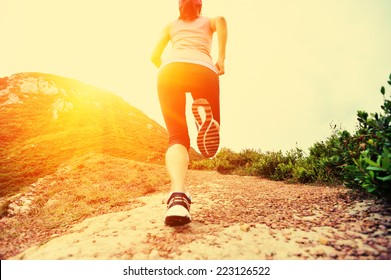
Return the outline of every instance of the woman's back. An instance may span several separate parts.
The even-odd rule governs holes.
[[[191,21],[177,20],[172,23],[170,30],[170,37],[172,44],[172,49],[170,54],[164,64],[167,64],[173,62],[186,62],[199,64],[207,67],[217,72],[210,54],[212,45],[212,39],[213,33],[210,26],[210,20],[206,17],[201,16]]]

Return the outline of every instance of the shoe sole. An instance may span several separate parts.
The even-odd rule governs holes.
[[[169,226],[180,226],[185,225],[191,222],[191,219],[189,217],[175,216],[169,216],[165,218],[165,224]]]
[[[206,99],[198,99],[194,101],[192,107],[192,111],[198,126],[199,130],[197,137],[197,145],[200,151],[205,157],[210,158],[216,154],[219,147],[220,137],[218,128],[216,127],[212,112],[210,105]],[[205,120],[202,120],[201,116],[199,112],[199,107],[203,108],[205,112]]]

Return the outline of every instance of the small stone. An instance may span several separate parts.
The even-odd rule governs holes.
[[[261,254],[261,250],[258,248],[254,247],[252,250],[254,254],[259,255]]]
[[[269,260],[273,260],[273,258],[274,260],[273,255],[266,255],[266,258],[264,259]]]
[[[320,244],[323,245],[328,245],[329,241],[328,239],[324,238],[320,238],[319,241]]]
[[[126,254],[122,255],[120,259],[123,260],[128,260],[132,259],[132,256],[129,254]]]
[[[249,231],[251,227],[251,226],[247,224],[243,224],[242,226],[241,224],[240,230],[244,232],[249,232]]]

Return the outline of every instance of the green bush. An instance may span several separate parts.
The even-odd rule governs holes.
[[[316,172],[314,166],[314,165],[308,158],[297,162],[292,171],[292,177],[294,182],[307,183],[312,183],[316,181]]]
[[[226,174],[227,173],[232,173],[240,164],[241,160],[238,155],[238,154],[233,151],[229,149],[222,149],[216,156],[214,160],[215,161],[214,166],[215,164],[215,168],[218,172]]]
[[[336,184],[344,183],[350,187],[359,187],[371,193],[375,193],[391,198],[390,190],[391,182],[391,100],[386,98],[386,89],[382,86],[381,91],[385,102],[381,107],[384,112],[371,114],[363,111],[358,111],[358,129],[352,134],[335,125],[331,126],[333,134],[324,141],[317,142],[309,148],[309,155],[305,156],[303,151],[299,147],[284,154],[280,151],[276,152],[262,152],[248,149],[238,153],[226,148],[221,150],[214,159],[210,160],[192,163],[192,168],[203,169],[210,169],[227,174],[253,175],[276,180],[289,180],[294,182]],[[388,83],[391,87],[391,74]]]
[[[332,125],[332,135],[326,139],[326,141],[317,142],[313,146],[309,148],[310,154],[306,159],[306,168],[311,169],[311,175],[312,181],[321,183],[332,184],[337,184],[342,182],[344,177],[344,167],[349,156],[344,145],[344,139],[349,139],[350,135],[347,131],[343,130],[335,125]]]
[[[232,174],[238,171],[239,168],[242,167],[251,166],[254,161],[256,160],[257,156],[257,152],[253,150],[245,150],[240,153],[237,153],[227,148],[222,148],[218,153],[213,159],[206,159],[199,161],[192,161],[189,168],[200,170],[204,169],[209,170],[215,170],[221,173],[226,174]]]
[[[216,163],[212,160],[208,159],[204,159],[204,160],[191,161],[190,164],[190,168],[196,170],[214,170],[215,164]]]
[[[249,173],[252,175],[264,177],[272,179],[273,178],[277,168],[279,164],[284,163],[284,157],[281,151],[277,152],[267,152],[263,154],[260,154],[260,155],[259,159],[255,162],[253,164],[249,169]]]
[[[347,147],[352,158],[353,162],[345,167],[345,171],[347,179],[347,185],[353,187],[359,186],[363,188],[368,192],[375,193],[391,198],[390,188],[391,190],[391,128],[390,124],[391,118],[391,100],[386,98],[386,90],[383,86],[380,91],[383,97],[382,113],[369,114],[364,111],[358,111],[357,115],[359,123],[358,129],[356,133],[350,140]],[[390,74],[388,83],[391,87],[391,76]]]
[[[190,168],[195,169],[200,169],[215,170],[224,174],[232,174],[258,176],[276,180],[286,180],[292,178],[292,170],[296,161],[303,157],[303,151],[298,148],[288,152],[284,155],[281,151],[275,152],[268,152],[264,153],[251,149],[246,149],[238,153],[224,147],[213,159],[191,162]]]
[[[297,167],[300,162],[303,161],[304,156],[304,152],[300,149],[298,147],[287,152],[284,156],[284,160],[278,164],[273,176],[272,175],[272,179],[277,180],[282,180],[297,181],[294,177],[294,171]]]

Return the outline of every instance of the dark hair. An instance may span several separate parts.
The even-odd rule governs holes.
[[[186,21],[191,21],[197,18],[201,10],[201,6],[200,5],[195,3],[197,1],[191,0],[183,0],[180,6],[180,14],[179,19]]]

